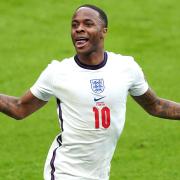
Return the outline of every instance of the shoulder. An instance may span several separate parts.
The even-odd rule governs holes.
[[[112,60],[110,61],[115,61],[125,63],[133,63],[134,62],[134,58],[132,56],[128,56],[120,54],[119,54],[112,52],[108,52],[107,50],[108,59]]]
[[[74,57],[68,57],[70,58],[65,58],[61,60],[52,60],[50,64],[48,65],[54,67],[59,67],[63,66],[70,65],[73,63]]]
[[[112,52],[107,52],[109,63],[118,67],[122,66],[128,68],[134,68],[138,65],[137,64],[135,60],[134,57],[125,55],[119,54]]]
[[[54,72],[59,71],[67,71],[67,69],[71,69],[73,67],[74,61],[74,57],[70,57],[68,58],[63,59],[61,60],[52,60],[51,63],[49,63],[47,68]]]

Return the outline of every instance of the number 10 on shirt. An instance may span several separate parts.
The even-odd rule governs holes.
[[[96,129],[100,128],[100,124],[102,124],[102,128],[103,127],[107,129],[110,125],[110,110],[109,108],[105,106],[106,107],[101,108],[103,109],[98,109],[97,107],[93,107],[94,116],[95,120],[95,127]]]

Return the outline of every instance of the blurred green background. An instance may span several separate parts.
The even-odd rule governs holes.
[[[74,11],[78,6],[87,3],[94,4],[104,9],[108,16],[109,20],[109,28],[105,43],[106,50],[126,55],[133,55],[142,68],[150,85],[159,96],[180,102],[179,84],[180,76],[180,53],[179,49],[180,45],[180,1],[176,0],[103,0],[94,0],[88,1],[76,0],[72,1],[58,0],[0,0],[0,93],[3,93],[15,96],[20,96],[33,85],[41,72],[52,59],[61,59],[72,56],[75,52],[71,42],[70,33],[71,18]],[[127,106],[127,119],[124,131],[121,137],[112,161],[111,174],[111,180],[180,180],[180,127],[179,122],[164,120],[152,117],[146,114],[129,96]],[[43,168],[46,156],[50,145],[55,136],[59,131],[59,125],[57,120],[55,99],[51,99],[47,106],[23,121],[15,122],[1,113],[0,118],[0,180],[38,180],[43,179]]]

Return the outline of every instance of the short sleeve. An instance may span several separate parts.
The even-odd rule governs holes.
[[[47,66],[47,67],[41,74],[35,83],[30,89],[30,90],[34,96],[35,96],[40,99],[44,101],[48,101],[53,94],[53,67],[52,63]]]
[[[133,60],[133,65],[132,72],[133,78],[133,82],[129,90],[129,93],[133,96],[139,96],[144,94],[148,89],[148,84],[144,76],[144,74],[140,66]]]

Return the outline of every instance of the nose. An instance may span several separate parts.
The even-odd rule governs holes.
[[[76,31],[77,33],[86,31],[84,29],[84,28],[83,24],[79,24],[79,25],[76,29]]]

